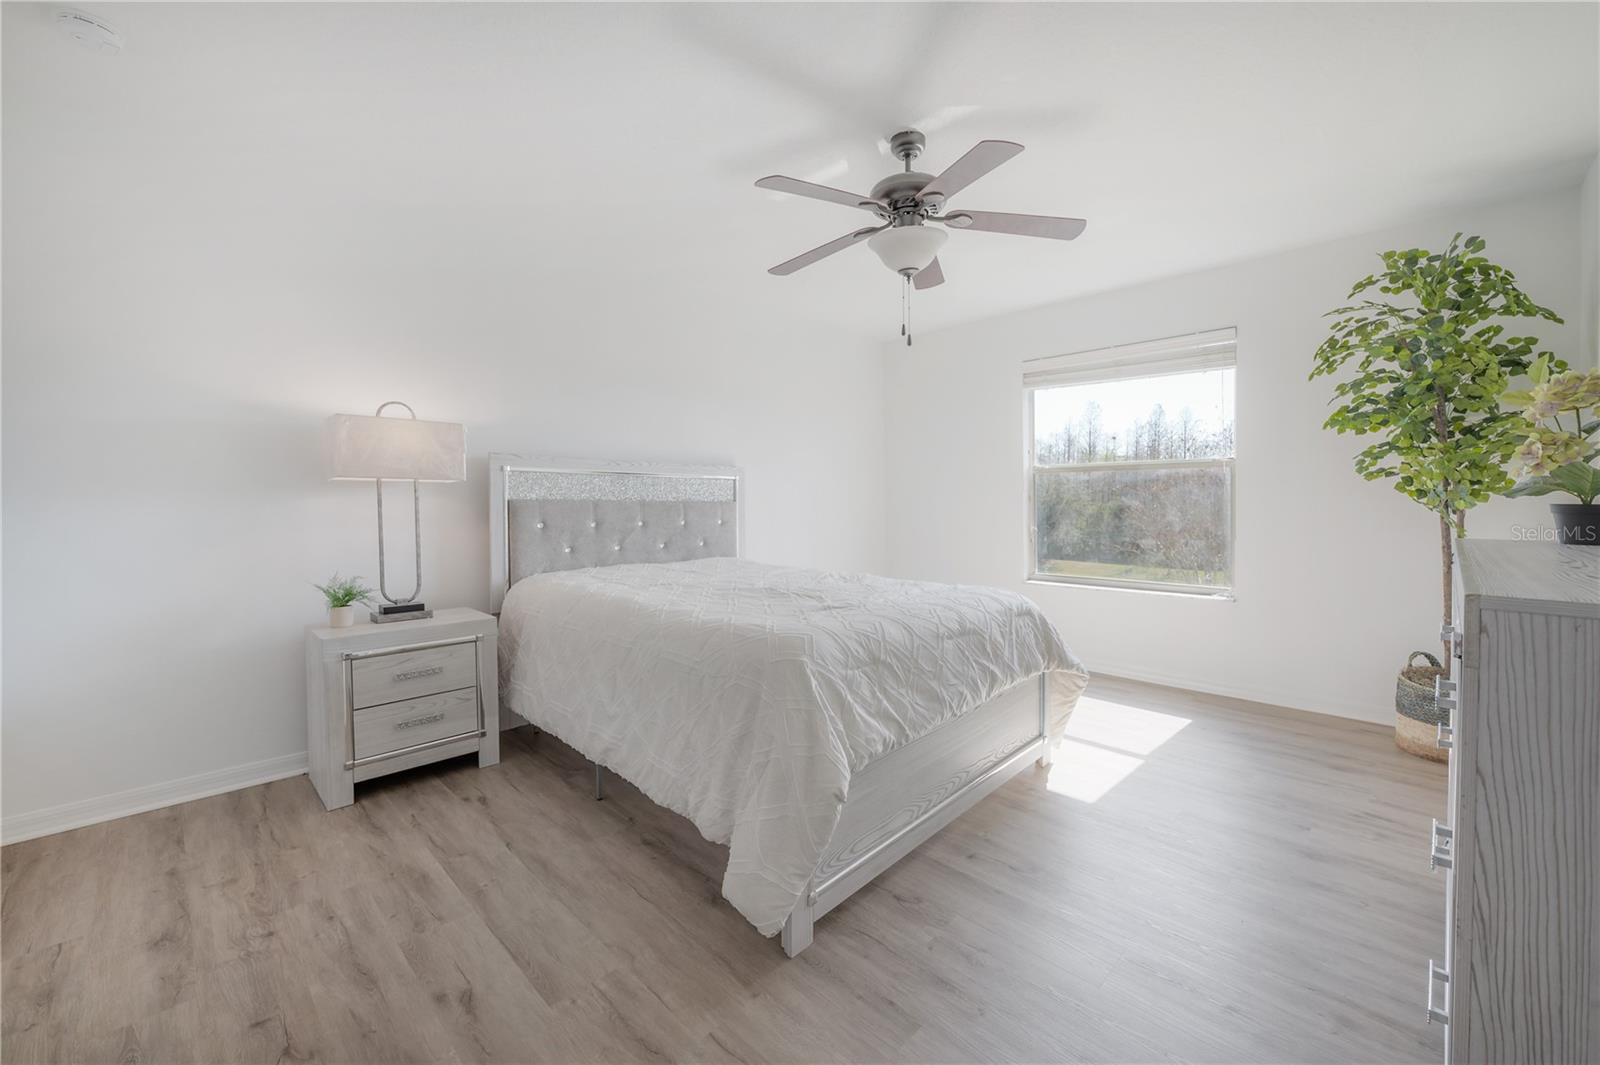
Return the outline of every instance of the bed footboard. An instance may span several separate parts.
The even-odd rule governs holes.
[[[987,703],[869,765],[854,779],[836,831],[808,888],[782,928],[781,944],[791,958],[811,944],[814,922],[987,795],[1004,784],[1033,761],[1046,766],[1050,756],[1045,713],[1045,678],[1042,674],[1016,686]]]

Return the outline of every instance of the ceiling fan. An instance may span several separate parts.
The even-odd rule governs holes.
[[[970,210],[944,211],[945,202],[952,196],[1024,150],[1021,144],[1000,140],[982,140],[938,176],[911,170],[912,161],[922,153],[927,139],[918,130],[903,130],[889,138],[890,152],[903,161],[904,170],[880,180],[866,196],[776,174],[756,181],[756,187],[837,203],[873,213],[882,224],[859,229],[768,269],[770,274],[785,276],[865,240],[885,265],[905,279],[902,332],[910,346],[909,288],[927,289],[945,282],[937,255],[949,234],[931,225],[1066,240],[1077,238],[1087,226],[1084,219]]]

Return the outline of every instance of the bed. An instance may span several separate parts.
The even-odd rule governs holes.
[[[737,468],[584,461],[492,454],[490,601],[500,617],[501,706],[632,782],[650,799],[689,818],[708,839],[730,847],[722,893],[761,934],[778,936],[791,958],[810,944],[815,921],[1031,762],[1047,763],[1088,676],[1031,602],[1011,592],[760,565],[743,558],[742,479]]]

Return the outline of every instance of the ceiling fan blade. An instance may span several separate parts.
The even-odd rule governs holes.
[[[983,140],[976,145],[922,189],[920,196],[924,199],[931,197],[947,199],[1024,150],[1021,144],[999,140]]]
[[[770,274],[785,276],[845,249],[888,227],[881,226],[863,228],[829,242],[769,269]]]
[[[757,187],[836,203],[875,212],[879,204],[869,197],[781,175],[771,175],[754,182]]]
[[[944,283],[945,279],[937,256],[931,261],[929,265],[914,275],[913,282],[915,288],[919,290],[930,288]]]
[[[996,212],[958,210],[939,219],[952,228],[994,232],[1062,240],[1072,240],[1083,232],[1087,224],[1085,219]]]

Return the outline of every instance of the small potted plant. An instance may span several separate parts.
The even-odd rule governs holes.
[[[360,577],[345,579],[335,573],[326,584],[314,585],[325,597],[329,610],[329,624],[333,627],[351,627],[356,621],[355,603],[369,603],[374,592],[362,583]]]
[[[1562,492],[1575,498],[1577,502],[1551,504],[1559,543],[1600,546],[1600,468],[1594,464],[1600,453],[1600,370],[1567,372],[1551,377],[1548,359],[1540,358],[1531,366],[1528,375],[1534,386],[1527,391],[1507,391],[1501,400],[1523,411],[1527,420],[1525,436],[1515,453],[1515,468],[1526,477],[1506,494],[1513,496],[1539,496]]]

